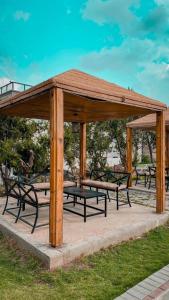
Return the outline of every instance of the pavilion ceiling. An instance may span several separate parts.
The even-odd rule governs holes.
[[[166,105],[158,101],[146,97],[113,84],[76,70],[71,70],[62,74],[61,74],[33,87],[28,90],[8,99],[4,99],[0,101],[0,113],[5,115],[18,116],[29,118],[48,119],[50,118],[50,92],[52,88],[57,87],[63,89],[64,93],[64,120],[68,121],[87,122],[126,118],[130,116],[140,116],[149,114],[153,112],[164,110],[166,109]]]

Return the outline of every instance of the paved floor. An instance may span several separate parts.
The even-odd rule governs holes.
[[[64,242],[62,247],[52,248],[49,245],[49,226],[39,228],[31,235],[31,228],[20,220],[16,225],[14,222],[16,218],[6,213],[3,217],[1,213],[4,206],[5,199],[0,197],[0,230],[15,239],[19,245],[27,250],[31,251],[41,259],[48,268],[53,269],[59,266],[66,264],[82,255],[86,255],[91,254],[101,249],[139,236],[151,229],[163,224],[168,220],[169,214],[168,212],[160,215],[156,214],[154,208],[147,207],[133,203],[131,209],[128,205],[120,207],[119,211],[116,210],[115,201],[108,202],[108,214],[106,218],[102,215],[95,216],[88,219],[86,223],[83,222],[83,218],[69,212],[64,211],[63,242]],[[39,222],[47,222],[49,217],[47,208],[42,208],[40,215]],[[90,203],[96,204],[96,201],[89,199]],[[99,207],[103,206],[103,202],[99,202]],[[26,208],[26,213],[31,209]],[[77,206],[76,209],[80,210],[81,208]]]
[[[115,299],[118,300],[150,300],[154,299],[163,300],[169,300],[169,265],[167,265],[144,280],[120,296]]]
[[[156,207],[156,194],[155,187],[151,186],[153,187],[150,189],[144,187],[144,183],[140,182],[135,187],[135,183],[133,182],[132,188],[130,192],[132,202],[146,206],[152,207]],[[169,210],[169,192],[166,192],[166,210]]]

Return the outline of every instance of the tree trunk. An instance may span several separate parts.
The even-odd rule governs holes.
[[[149,137],[148,133],[146,132],[147,145],[148,145],[150,157],[151,163],[153,163],[153,151],[151,143]]]

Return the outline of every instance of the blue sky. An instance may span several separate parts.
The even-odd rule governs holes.
[[[26,0],[0,0],[0,34],[1,38],[0,49],[0,85],[6,83],[9,79],[34,84],[38,83],[46,79],[71,68],[76,68],[116,83],[126,87],[130,87],[139,92],[160,100],[169,104],[169,0],[67,0],[63,1],[55,0]]]

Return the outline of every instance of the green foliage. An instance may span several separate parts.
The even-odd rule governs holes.
[[[123,119],[125,120],[120,120],[106,121],[109,134],[110,137],[113,142],[114,139],[116,147],[116,148],[120,156],[121,162],[124,167],[126,164],[126,125],[129,121],[129,119]]]
[[[111,144],[112,142],[111,137],[108,130],[107,123],[105,122],[98,122],[94,123],[90,123],[87,127],[87,154],[89,161],[89,169],[93,169],[92,168],[96,169],[100,168],[103,169],[106,167],[107,161],[107,155],[111,150],[112,149]]]
[[[35,159],[34,170],[35,172],[41,170],[49,161],[49,146],[48,127],[48,123],[44,121],[40,121],[30,120],[20,118],[0,117],[0,151],[1,149],[0,163],[6,163],[9,167],[13,167],[18,170],[20,165],[19,161],[21,157],[25,161],[27,158],[27,154],[29,150],[33,150],[35,154]]]
[[[0,117],[0,148],[1,150],[0,163],[5,163],[18,170],[20,164],[19,163],[20,158],[27,162],[28,150],[33,150],[35,154],[35,158],[34,167],[32,171],[36,172],[41,170],[49,164],[50,147],[49,143],[48,122],[44,121],[38,121],[19,118]],[[95,168],[95,169],[107,167],[107,155],[112,149],[112,142],[115,141],[115,146],[120,156],[121,162],[124,167],[126,164],[126,123],[132,119],[126,119],[124,120],[119,120],[91,123],[87,125],[87,147],[88,169]],[[64,156],[66,164],[73,174],[77,174],[77,169],[79,168],[80,142],[80,125],[79,128],[79,133],[72,133],[72,123],[65,123],[64,128]],[[150,153],[150,160],[142,155],[142,160],[147,163],[152,162],[152,153],[155,146],[155,137],[154,133],[149,133],[138,130],[133,133],[133,163],[138,163],[138,155],[139,145],[143,148],[147,145]]]
[[[144,164],[150,164],[151,162],[150,157],[148,155],[144,155],[143,154],[141,163]]]
[[[73,173],[76,172],[76,164],[79,165],[80,146],[80,132],[76,133],[73,133],[72,130],[72,123],[65,123],[64,126],[64,155],[65,161],[67,165]]]
[[[88,167],[89,169],[93,168],[105,168],[107,161],[107,155],[110,150],[111,152],[111,146],[112,140],[108,133],[107,126],[106,122],[97,122],[88,124],[87,129],[87,149]],[[75,168],[79,166],[80,144],[80,125],[79,128],[79,133],[72,133],[72,123],[65,123],[64,130],[64,149],[65,161],[72,172],[75,172]]]

